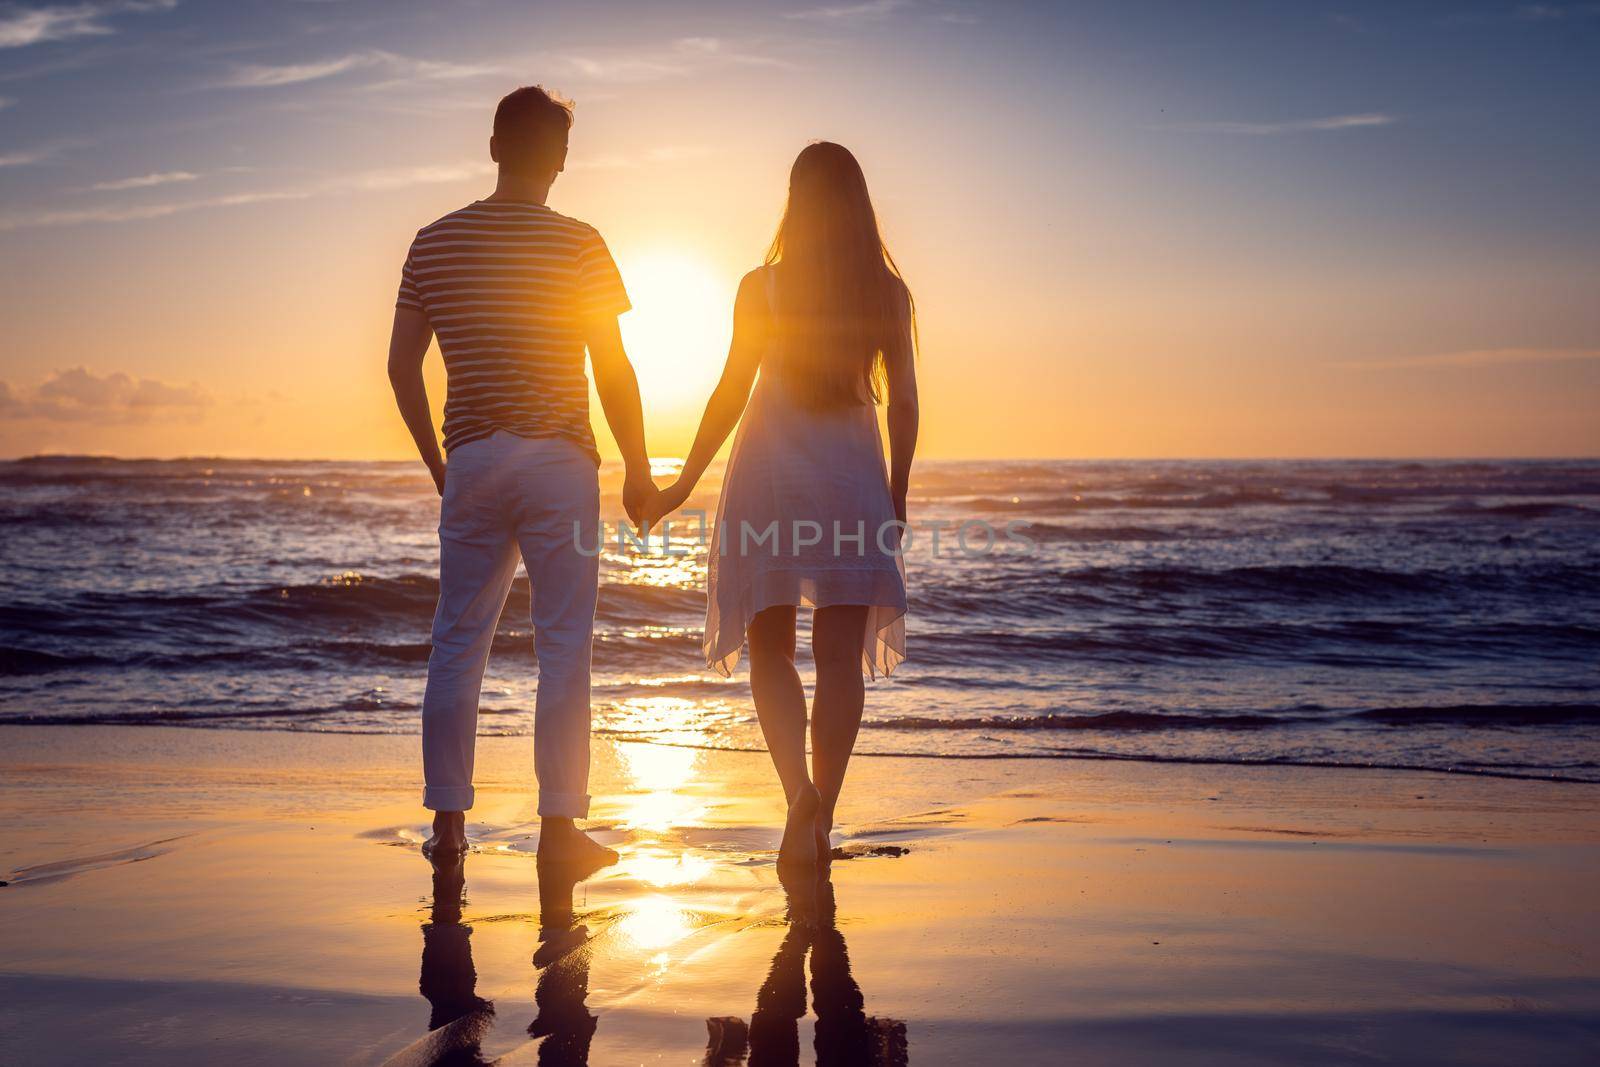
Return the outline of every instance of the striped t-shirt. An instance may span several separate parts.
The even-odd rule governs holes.
[[[532,202],[477,201],[419,230],[405,261],[397,304],[425,313],[435,333],[446,367],[448,384],[443,427],[445,451],[502,430],[527,438],[563,436],[575,439],[599,462],[590,424],[583,324],[586,319],[618,315],[631,307],[619,274],[604,241],[592,227]]]

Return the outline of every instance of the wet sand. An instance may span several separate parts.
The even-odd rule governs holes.
[[[842,858],[823,886],[780,886],[773,863],[781,816],[765,755],[597,741],[592,822],[624,860],[576,884],[538,871],[527,739],[483,739],[471,851],[461,871],[436,874],[421,857],[415,738],[126,728],[0,728],[0,965],[0,1063],[402,1064],[1073,1063],[1595,1063],[1600,1045],[1600,788],[1383,772],[1021,760],[858,759],[840,815]]]

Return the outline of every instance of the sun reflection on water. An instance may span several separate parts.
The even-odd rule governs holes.
[[[681,791],[694,780],[703,752],[694,749],[635,742],[621,742],[616,746],[624,768],[638,792],[624,797],[620,823],[624,829],[664,833],[676,827],[695,824],[703,819],[708,806],[698,798]]]
[[[618,584],[690,591],[704,585],[706,569],[704,549],[696,543],[701,535],[697,523],[669,523],[665,536],[659,529],[651,535],[653,544],[658,550],[657,554],[633,554],[615,559],[617,570],[612,580]],[[663,535],[670,539],[670,552],[661,551]]]
[[[690,912],[671,898],[660,894],[653,894],[629,902],[623,915],[617,922],[615,928],[620,935],[639,949],[656,952],[652,960],[662,966],[669,958],[664,950],[693,933],[694,925]]]
[[[595,732],[605,734],[643,737],[662,744],[692,747],[713,747],[727,742],[731,734],[748,725],[751,717],[742,707],[718,698],[692,700],[681,697],[659,696],[625,699],[597,710],[594,724]],[[644,685],[700,680],[665,677]]]
[[[618,864],[618,872],[647,884],[660,887],[681,886],[698,882],[713,870],[714,864],[707,857],[659,848],[644,848],[630,851]]]

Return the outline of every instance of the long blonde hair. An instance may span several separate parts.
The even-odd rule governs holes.
[[[914,303],[896,265],[884,243],[860,164],[846,148],[832,142],[815,142],[801,151],[792,166],[786,209],[766,257],[767,266],[777,268],[780,297],[772,310],[777,339],[775,369],[791,393],[811,407],[826,408],[882,401],[886,390],[885,360],[909,333],[915,347]]]

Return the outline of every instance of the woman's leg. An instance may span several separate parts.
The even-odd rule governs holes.
[[[760,726],[788,800],[792,801],[800,787],[810,781],[805,755],[806,706],[802,684],[794,663],[795,645],[795,607],[779,606],[760,611],[752,621],[747,632],[752,693]]]
[[[781,863],[815,863],[815,841],[812,827],[817,809],[817,793],[807,772],[805,751],[806,705],[802,683],[794,663],[795,639],[795,607],[777,606],[758,613],[747,630],[752,694],[761,728],[790,808],[780,852]]]
[[[813,780],[820,795],[820,807],[816,821],[816,834],[819,857],[826,861],[836,805],[859,728],[865,699],[862,671],[863,642],[868,610],[865,606],[843,605],[817,609],[813,621],[813,649],[816,673],[811,722]]]

